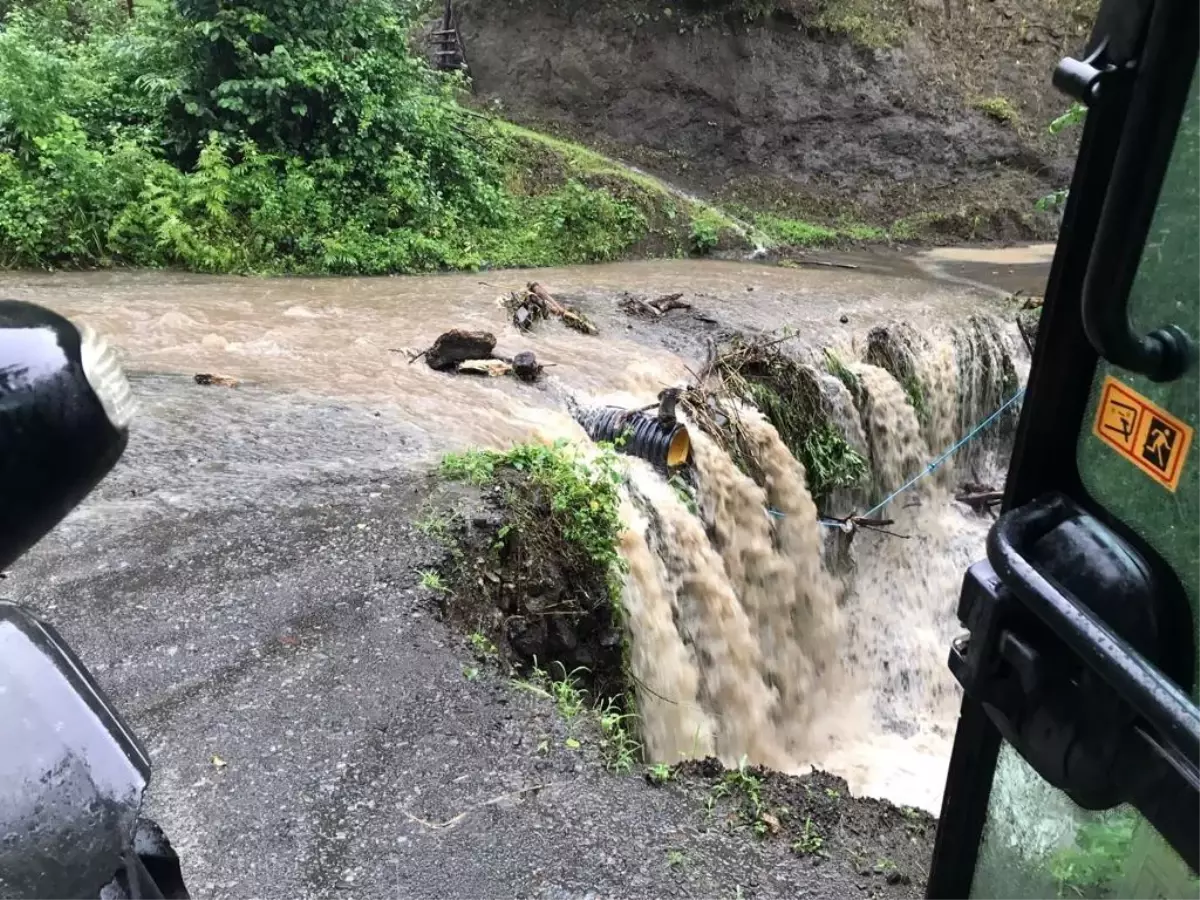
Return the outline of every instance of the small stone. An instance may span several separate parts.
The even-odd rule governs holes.
[[[849,318],[847,314],[842,314],[839,319],[840,323],[845,324],[849,323]]]

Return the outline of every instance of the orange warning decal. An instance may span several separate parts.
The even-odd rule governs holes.
[[[1106,376],[1093,430],[1094,434],[1152,478],[1171,491],[1176,490],[1193,434],[1191,428],[1112,376]]]

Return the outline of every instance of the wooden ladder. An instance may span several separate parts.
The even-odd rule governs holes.
[[[430,34],[430,42],[433,46],[433,66],[440,71],[468,70],[463,42],[452,7],[452,0],[445,0],[443,16],[440,25]]]

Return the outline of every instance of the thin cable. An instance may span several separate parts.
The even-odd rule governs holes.
[[[979,423],[967,434],[930,463],[920,472],[869,511],[855,518],[870,518],[885,507],[898,496],[910,488],[923,478],[933,472],[952,455],[986,428],[1011,406],[1023,397],[1026,388],[1021,388],[995,411]],[[818,521],[826,527],[845,528],[845,522],[823,518]],[[776,510],[768,509],[769,515],[782,518],[785,514]]]
[[[987,427],[1024,395],[1025,389],[1021,388],[994,412],[977,425],[966,435],[926,466],[923,470],[869,511],[863,514],[862,518],[870,518],[886,506],[899,495],[909,489],[920,480],[933,472],[953,454]]]

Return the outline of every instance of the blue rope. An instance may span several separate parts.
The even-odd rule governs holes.
[[[952,455],[986,428],[1024,395],[1025,389],[1021,388],[995,411],[977,425],[968,433],[938,457],[931,462],[919,473],[873,508],[861,516],[861,518],[871,518],[901,494],[910,488],[923,478],[933,472]],[[844,528],[844,522],[828,519],[821,519],[820,524],[829,527]],[[767,509],[770,515],[781,519],[785,514],[773,509]]]

